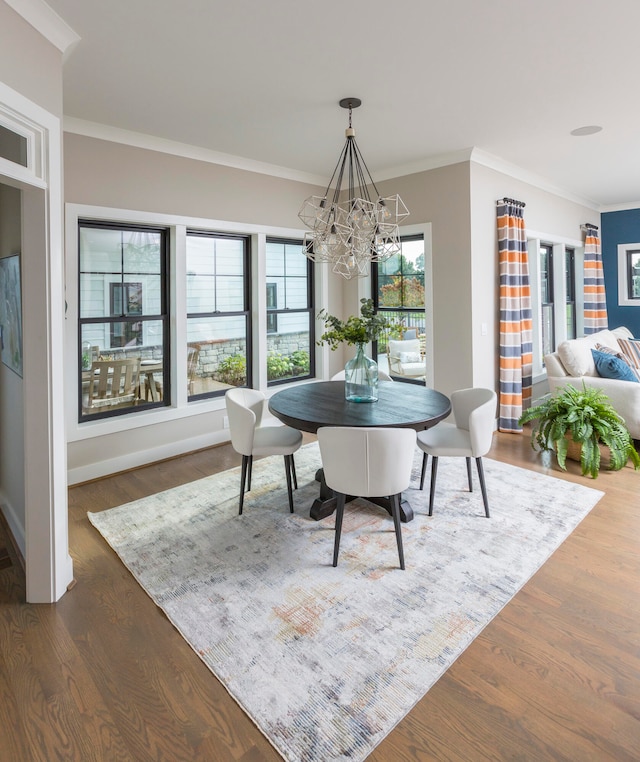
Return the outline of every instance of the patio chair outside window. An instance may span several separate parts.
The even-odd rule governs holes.
[[[138,402],[139,392],[140,358],[128,358],[126,359],[93,361],[89,380],[87,408],[91,410],[134,406]]]

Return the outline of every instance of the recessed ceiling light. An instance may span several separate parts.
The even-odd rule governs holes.
[[[590,125],[574,129],[569,133],[573,136],[586,136],[594,134],[602,131],[603,127],[596,125]]]

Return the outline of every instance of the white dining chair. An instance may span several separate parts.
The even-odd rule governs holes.
[[[452,410],[455,423],[441,422],[434,427],[418,433],[417,442],[423,453],[420,489],[423,490],[428,455],[432,456],[431,479],[428,516],[432,516],[438,463],[439,456],[466,458],[469,492],[473,491],[471,467],[471,457],[475,458],[483,500],[486,518],[490,517],[482,458],[490,450],[495,423],[497,394],[492,390],[481,388],[469,388],[455,391],[451,395]]]
[[[393,378],[381,368],[378,368],[378,377],[379,381],[393,381]],[[344,369],[332,375],[330,380],[333,381],[341,380],[345,380],[345,373]]]
[[[409,486],[417,433],[411,429],[346,427],[322,427],[317,432],[326,485],[335,492],[337,498],[333,567],[337,566],[346,494],[362,497],[389,497],[394,524],[401,570],[405,568],[400,513],[400,494]]]
[[[284,459],[290,512],[294,513],[292,486],[292,480],[297,490],[297,480],[293,455],[301,446],[303,439],[302,432],[285,425],[262,425],[265,396],[261,391],[245,388],[233,388],[226,392],[225,399],[232,445],[235,451],[242,455],[241,482],[239,508],[239,515],[242,515],[245,490],[250,492],[253,456],[283,455]]]

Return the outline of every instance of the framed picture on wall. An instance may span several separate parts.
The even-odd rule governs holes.
[[[22,328],[21,293],[20,254],[11,255],[0,259],[0,358],[5,365],[22,377],[23,373]]]

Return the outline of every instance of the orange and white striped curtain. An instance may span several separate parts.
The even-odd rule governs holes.
[[[527,243],[523,213],[524,203],[505,198],[497,201],[497,221],[500,291],[499,423],[498,430],[506,432],[521,432],[518,420],[524,408],[530,404],[532,387],[532,321],[531,298]]]
[[[605,285],[599,234],[596,226],[589,224],[583,225],[585,232],[584,269],[584,334],[590,334],[608,328]]]

